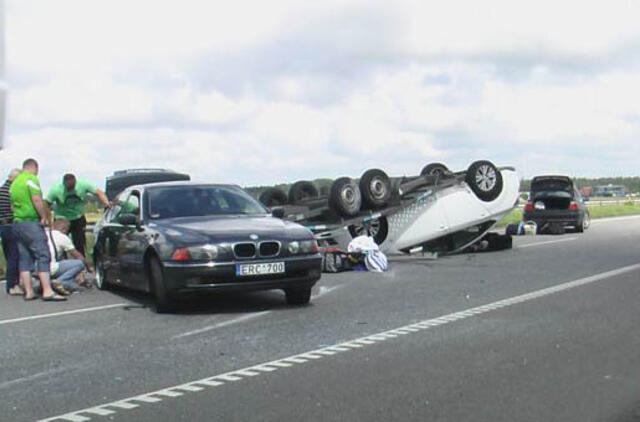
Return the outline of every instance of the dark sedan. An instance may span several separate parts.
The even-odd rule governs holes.
[[[312,287],[321,277],[321,260],[317,244],[311,232],[302,226],[273,217],[266,208],[237,186],[170,182],[130,187],[118,195],[115,206],[108,211],[96,227],[96,244],[94,250],[98,287],[104,289],[113,284],[150,292],[155,295],[158,311],[172,310],[176,296],[182,293],[204,291],[241,291],[283,289],[288,304],[301,305],[309,302]]]
[[[537,223],[538,230],[543,231],[546,226],[553,223],[568,227],[573,227],[576,232],[582,232],[590,226],[590,215],[579,191],[574,185],[572,179],[566,176],[549,175],[547,176],[537,176],[532,179],[531,186],[530,200],[525,206],[523,216],[524,221],[533,221]]]

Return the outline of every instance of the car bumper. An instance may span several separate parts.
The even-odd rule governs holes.
[[[574,226],[580,223],[582,219],[582,214],[578,211],[539,211],[535,212],[525,212],[523,215],[523,221],[533,221],[539,226],[548,223],[559,223],[568,226]]]
[[[247,291],[311,287],[321,278],[321,257],[318,253],[310,256],[257,261],[238,261],[190,264],[170,262],[164,262],[163,267],[166,288],[170,291],[182,293],[208,290],[213,291]],[[255,276],[236,276],[236,264],[247,264],[285,261],[285,273]]]

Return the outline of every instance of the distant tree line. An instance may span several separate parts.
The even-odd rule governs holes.
[[[605,185],[618,185],[626,187],[629,193],[636,193],[640,192],[640,177],[610,177],[608,178],[573,178],[574,183],[579,189],[583,187],[593,187]],[[525,192],[530,191],[531,181],[530,179],[521,179],[520,192]]]

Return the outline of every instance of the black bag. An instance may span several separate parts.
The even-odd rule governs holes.
[[[329,273],[337,273],[352,270],[353,266],[348,254],[337,249],[327,249],[322,251],[322,272]]]

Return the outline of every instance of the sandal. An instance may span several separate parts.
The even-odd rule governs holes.
[[[61,282],[60,282],[56,280],[52,280],[51,282],[51,286],[54,291],[59,294],[64,296],[68,296],[72,293],[65,289]]]
[[[24,296],[25,293],[21,287],[16,285],[10,289],[9,288],[8,294],[12,296]]]
[[[58,302],[65,301],[68,299],[64,296],[62,296],[58,294],[54,293],[54,294],[47,296],[42,296],[42,300],[45,301],[49,301]]]
[[[32,301],[37,299],[38,297],[34,292],[33,294],[28,296],[26,295],[24,295],[23,299],[26,301]]]

